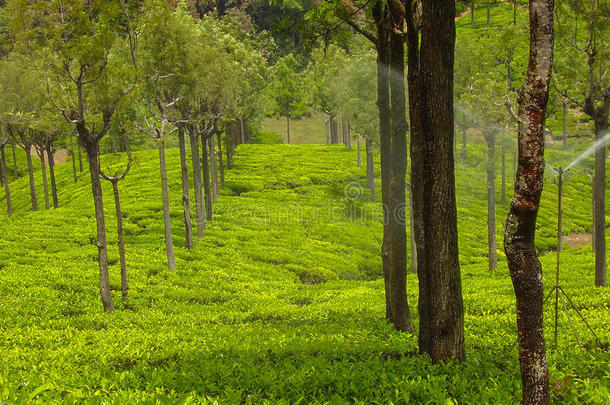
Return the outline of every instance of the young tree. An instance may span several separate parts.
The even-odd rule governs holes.
[[[519,123],[518,139],[519,161],[514,190],[514,194],[504,229],[504,246],[516,297],[519,353],[523,388],[523,404],[543,404],[549,402],[548,371],[543,330],[543,298],[542,269],[534,243],[537,217],[543,185],[545,164],[544,157],[544,127],[553,59],[554,37],[553,0],[530,0],[530,53],[527,74],[519,96]]]

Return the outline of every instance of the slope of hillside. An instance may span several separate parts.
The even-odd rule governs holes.
[[[468,162],[458,164],[460,240],[465,305],[468,361],[462,364],[430,365],[425,357],[416,355],[417,338],[395,332],[384,321],[379,241],[381,237],[380,205],[367,202],[362,168],[356,168],[356,156],[341,146],[251,146],[240,147],[204,240],[198,240],[193,251],[185,250],[180,208],[179,162],[177,150],[169,150],[171,201],[178,270],[168,272],[165,263],[158,163],[155,151],[137,152],[135,168],[121,186],[125,215],[128,268],[131,288],[129,305],[118,305],[113,316],[102,313],[97,290],[96,248],[90,243],[95,231],[89,185],[84,176],[74,185],[68,164],[58,168],[61,208],[52,211],[28,212],[27,178],[13,183],[16,217],[0,222],[0,397],[11,402],[79,402],[85,399],[118,403],[145,401],[247,403],[276,402],[444,402],[449,398],[462,402],[516,402],[520,398],[512,287],[503,263],[496,274],[487,274],[485,262],[485,188],[478,159],[484,152],[473,146]],[[588,351],[582,357],[563,316],[559,350],[549,352],[554,398],[601,404],[608,396],[610,355],[599,349],[591,336],[581,333]],[[593,289],[590,245],[564,253],[564,284],[604,343],[610,339],[607,317],[610,295],[606,289]],[[590,229],[587,207],[588,186],[583,175],[573,177],[566,212],[568,231]],[[551,238],[554,231],[554,186],[546,186],[539,234]],[[115,243],[111,243],[111,278],[116,303],[120,303],[118,255]],[[104,188],[110,241],[115,231],[109,188]],[[410,274],[408,282],[409,299],[415,315],[417,278]],[[546,286],[551,286],[554,255],[544,256]],[[107,170],[120,166],[121,155],[102,157]],[[542,236],[541,251],[552,244]],[[500,228],[503,210],[497,215]]]

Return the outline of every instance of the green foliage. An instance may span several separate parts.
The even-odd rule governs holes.
[[[306,87],[302,76],[299,71],[299,66],[296,56],[290,54],[280,59],[273,68],[274,79],[269,87],[269,91],[274,102],[273,112],[283,117],[288,117],[297,119],[308,113]]]
[[[251,140],[251,144],[279,144],[283,143],[282,136],[276,132],[270,131],[258,131],[252,135]]]

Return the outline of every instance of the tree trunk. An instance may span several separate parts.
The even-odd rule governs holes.
[[[198,237],[203,238],[204,236],[206,225],[206,220],[204,211],[203,194],[203,189],[201,175],[202,175],[201,168],[201,163],[198,145],[199,141],[199,137],[196,131],[196,126],[192,125],[189,132],[193,170],[194,188],[196,207],[196,211],[197,231]]]
[[[14,142],[12,145],[11,143],[12,150],[13,162],[14,180],[17,180],[19,176],[18,175],[18,168],[17,163],[16,148]]]
[[[607,149],[603,144],[596,152],[595,156],[594,193],[594,219],[595,257],[595,286],[604,288],[607,284],[606,244],[605,233],[605,187],[606,183],[605,166],[607,155]],[[601,140],[608,130],[607,117],[602,121],[595,123],[596,139]]]
[[[367,186],[369,189],[372,203],[376,201],[375,182],[374,167],[373,150],[372,144],[373,144],[372,140],[368,139],[367,138],[366,143],[367,179]]]
[[[218,157],[219,164],[220,182],[220,186],[223,190],[225,187],[225,168],[222,150],[222,135],[219,131],[217,134]]]
[[[391,265],[391,230],[389,224],[389,219],[393,214],[390,210],[388,204],[390,200],[391,158],[390,98],[390,72],[389,68],[390,60],[390,50],[387,6],[383,6],[378,1],[373,8],[373,14],[375,21],[377,33],[377,101],[379,116],[381,179],[381,189],[384,224],[383,231],[383,238],[381,250],[383,273],[384,277],[386,320],[393,322],[390,273]]]
[[[58,200],[58,196],[56,180],[54,168],[55,166],[54,157],[54,153],[52,148],[50,144],[47,147],[47,154],[49,165],[49,169],[51,185],[52,196],[53,202],[53,206],[55,209],[59,207]]]
[[[72,158],[72,169],[74,182],[77,183],[78,179],[77,178],[76,164],[76,160],[74,144],[73,136],[73,132],[71,132],[70,135],[70,146]]]
[[[505,148],[506,147],[502,146],[501,151],[502,154],[501,161],[501,204],[504,206],[506,203],[506,153]]]
[[[455,2],[451,0],[424,0],[423,5],[423,20],[420,69],[421,81],[420,95],[422,99],[419,106],[423,125],[418,140],[423,139],[423,217],[425,266],[418,265],[418,275],[426,280],[423,285],[429,290],[425,293],[429,306],[428,318],[419,329],[427,330],[423,335],[426,339],[420,349],[428,353],[434,363],[450,359],[464,360],[465,356],[464,341],[464,320],[457,236],[457,209],[456,204],[453,145],[454,139],[454,121],[453,96],[455,27]]]
[[[8,217],[12,217],[12,208],[11,195],[9,183],[8,178],[8,172],[6,164],[5,153],[5,145],[0,146],[0,165],[1,171],[4,177],[2,178],[5,191],[6,200],[7,204],[7,213]]]
[[[486,172],[487,178],[487,200],[488,216],[487,220],[488,226],[488,267],[490,272],[494,272],[497,268],[496,233],[496,222],[495,218],[496,214],[495,205],[495,133],[488,133],[485,137],[488,155]]]
[[[410,233],[411,241],[410,245],[411,251],[411,273],[417,274],[418,270],[417,265],[417,256],[418,252],[417,251],[415,231],[414,220],[413,197],[411,186],[409,184],[408,188],[409,192],[409,202],[410,224]]]
[[[190,210],[189,181],[187,159],[186,154],[185,129],[184,124],[178,127],[179,148],[180,152],[181,170],[182,196],[183,213],[185,228],[185,240],[187,249],[193,249],[194,245],[192,231],[192,223]]]
[[[119,254],[120,258],[121,276],[121,283],[122,299],[127,301],[128,297],[129,286],[128,283],[126,265],[125,250],[123,234],[123,230],[122,211],[120,202],[120,198],[118,186],[118,180],[116,181],[112,181],[117,222],[117,231]]]
[[[487,24],[489,27],[490,23],[490,5],[488,2],[486,5],[486,10],[487,16],[486,14],[487,20]]]
[[[359,168],[362,167],[361,145],[361,136],[359,135],[357,135],[357,165]]]
[[[473,1],[471,1],[471,25],[474,25],[475,23],[475,2]]]
[[[466,114],[463,110],[462,113],[462,149],[461,154],[462,152],[462,158],[465,159],[467,158],[467,127]]]
[[[47,210],[50,209],[50,203],[48,187],[48,182],[46,168],[46,164],[44,156],[44,148],[40,148],[39,151],[41,163],[41,169],[43,180],[43,185],[45,200],[45,207]]]
[[[349,118],[346,118],[346,125],[347,123],[346,134],[347,140],[348,152],[351,152],[352,150],[352,146],[351,127],[351,123]]]
[[[209,159],[208,155],[207,140],[205,137],[205,133],[201,135],[202,153],[202,169],[204,190],[206,210],[206,220],[210,222],[213,218],[213,212],[212,201],[213,203],[212,193],[213,193],[210,181]]]
[[[517,25],[517,1],[515,0],[513,0],[513,25]]]
[[[567,151],[567,140],[568,136],[567,127],[567,116],[568,108],[567,101],[566,103],[562,103],[563,117],[562,116],[563,122],[562,130],[563,132],[563,149]]]
[[[83,170],[83,165],[81,149],[80,145],[77,144],[78,155],[79,163],[79,170],[82,174]]]
[[[114,306],[112,298],[110,286],[108,264],[107,241],[103,203],[102,188],[100,178],[99,153],[99,144],[97,143],[87,145],[87,154],[90,172],[97,228],[97,240],[99,272],[99,282],[100,294],[105,312],[114,312]]]
[[[209,151],[210,161],[210,167],[212,186],[212,199],[213,203],[216,203],[218,198],[219,192],[218,166],[217,161],[217,156],[215,144],[215,138],[213,134],[208,140]]]
[[[396,329],[402,331],[412,331],[412,322],[406,292],[407,258],[406,209],[405,187],[407,164],[407,139],[406,134],[408,129],[407,118],[405,79],[405,70],[404,37],[391,30],[390,35],[390,47],[391,53],[390,62],[391,135],[392,177],[390,181],[390,225],[392,234],[390,247],[391,251],[391,271],[390,276],[391,284],[393,321]]]
[[[549,404],[548,371],[543,330],[543,300],[542,267],[537,255],[534,241],[537,215],[544,182],[544,138],[545,118],[552,67],[554,34],[553,9],[553,0],[530,0],[530,50],[528,70],[519,101],[519,122],[518,141],[519,161],[514,190],[514,195],[504,229],[505,237],[504,245],[509,269],[516,295],[519,356],[523,388],[522,403],[527,404]]]
[[[32,211],[38,211],[38,204],[35,186],[35,182],[33,168],[31,153],[31,145],[27,144],[29,145],[24,145],[25,149],[28,167],[29,180]]]
[[[168,267],[171,271],[176,269],[175,257],[172,233],[171,224],[169,200],[169,196],[165,150],[165,144],[163,140],[159,140],[159,150],[160,170],[162,185],[163,210],[164,218],[164,227],[166,250],[168,263]]]
[[[288,114],[286,118],[287,132],[287,144],[289,144],[291,143],[290,138],[290,115]]]

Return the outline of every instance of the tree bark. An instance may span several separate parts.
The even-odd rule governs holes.
[[[593,188],[594,198],[594,218],[595,260],[595,286],[604,288],[607,284],[606,241],[605,236],[605,196],[606,176],[605,165],[607,157],[607,148],[603,145],[596,151],[595,159],[594,190]],[[596,139],[601,140],[608,130],[607,114],[603,121],[595,122]]]
[[[78,179],[77,178],[76,164],[76,160],[74,144],[73,136],[73,132],[71,132],[70,135],[70,144],[72,159],[72,168],[74,183],[77,183]]]
[[[202,169],[204,190],[206,210],[206,220],[209,221],[213,220],[212,193],[213,193],[210,181],[208,149],[207,146],[207,141],[205,137],[206,133],[201,135],[202,153]]]
[[[196,213],[197,231],[198,237],[203,238],[205,233],[206,225],[206,220],[204,211],[203,194],[203,189],[201,175],[201,163],[198,145],[199,141],[199,137],[196,131],[196,126],[192,125],[189,132],[193,170],[194,188],[196,207]]]
[[[80,145],[77,144],[78,155],[79,163],[79,172],[83,173],[83,165],[81,149]]]
[[[372,147],[373,141],[367,138],[366,143],[367,179],[367,186],[369,189],[372,203],[376,201],[375,182],[374,168],[373,149]]]
[[[122,299],[127,301],[129,288],[127,274],[125,253],[124,238],[122,215],[118,185],[118,180],[112,182],[117,222],[117,232],[121,271],[121,283]]]
[[[1,171],[3,175],[2,179],[5,191],[6,200],[7,204],[7,213],[8,217],[12,217],[12,208],[11,195],[9,183],[8,178],[8,172],[6,164],[5,153],[5,144],[0,147],[0,159]]]
[[[183,213],[185,228],[185,241],[187,249],[193,249],[194,245],[192,231],[192,224],[190,208],[189,185],[188,167],[186,153],[185,130],[184,124],[178,127],[179,148],[180,152],[181,170],[182,196]]]
[[[169,201],[169,195],[167,175],[167,169],[165,151],[165,144],[163,140],[159,140],[159,148],[160,170],[162,185],[163,211],[164,217],[164,229],[168,267],[171,271],[176,269],[175,257],[171,225]]]
[[[216,136],[217,136],[218,156],[219,165],[220,181],[220,186],[223,190],[225,187],[225,168],[222,150],[222,133],[218,132]]]
[[[349,118],[346,118],[346,122],[347,126],[346,131],[347,142],[348,152],[351,152],[352,150],[352,146],[351,127],[351,123]]]
[[[289,113],[286,117],[287,135],[287,144],[289,144],[291,143],[290,138],[290,115]]]
[[[361,136],[359,135],[357,135],[357,165],[359,168],[362,167],[362,163],[361,146]]]
[[[496,222],[495,218],[496,214],[495,205],[495,133],[486,133],[485,138],[488,152],[486,173],[487,177],[487,200],[488,216],[487,220],[488,226],[488,268],[490,272],[496,271],[497,267],[496,232]]]
[[[32,206],[32,211],[38,211],[38,204],[35,186],[35,182],[33,168],[31,152],[31,146],[32,145],[28,144],[23,146],[26,153],[27,162],[28,166],[29,181],[30,189],[31,202]]]
[[[13,162],[14,180],[17,180],[19,176],[18,175],[18,169],[16,152],[16,148],[14,143],[11,144],[12,150]]]
[[[55,169],[54,154],[52,146],[49,143],[46,147],[48,160],[49,164],[49,168],[51,187],[53,206],[55,209],[59,207],[58,200],[58,194],[55,174],[54,167]]]
[[[40,157],[41,163],[41,169],[43,180],[43,187],[45,199],[45,207],[47,210],[50,209],[50,203],[48,186],[48,182],[46,168],[46,164],[44,156],[44,149],[42,146],[39,150]]]
[[[522,400],[523,404],[544,404],[549,403],[548,371],[543,330],[543,296],[542,269],[534,244],[536,222],[543,185],[545,164],[544,157],[544,130],[550,78],[552,69],[554,37],[553,0],[530,0],[530,51],[527,75],[519,97],[518,166],[514,190],[514,195],[504,229],[505,237],[504,244],[508,265],[516,296],[519,355],[523,388]]]
[[[215,143],[215,139],[214,134],[208,138],[209,153],[210,159],[210,167],[212,186],[212,199],[213,203],[216,203],[218,198],[219,192],[218,166],[217,161],[217,157]]]
[[[429,306],[420,326],[420,350],[429,354],[433,362],[451,359],[465,360],[464,339],[464,320],[457,237],[457,209],[456,205],[453,145],[454,139],[453,81],[454,77],[455,11],[455,2],[451,0],[424,0],[420,68],[421,87],[418,92],[421,99],[418,106],[421,110],[421,133],[415,138],[423,144],[423,159],[418,163],[422,165],[423,192],[420,197],[423,201],[424,260],[418,264],[418,274],[424,281],[423,286],[427,289],[421,306]]]
[[[87,145],[87,154],[90,172],[97,228],[97,240],[96,245],[98,249],[99,279],[100,294],[105,312],[114,312],[114,306],[111,293],[108,266],[107,240],[104,214],[102,188],[100,178],[99,153],[99,145],[97,142]]]

